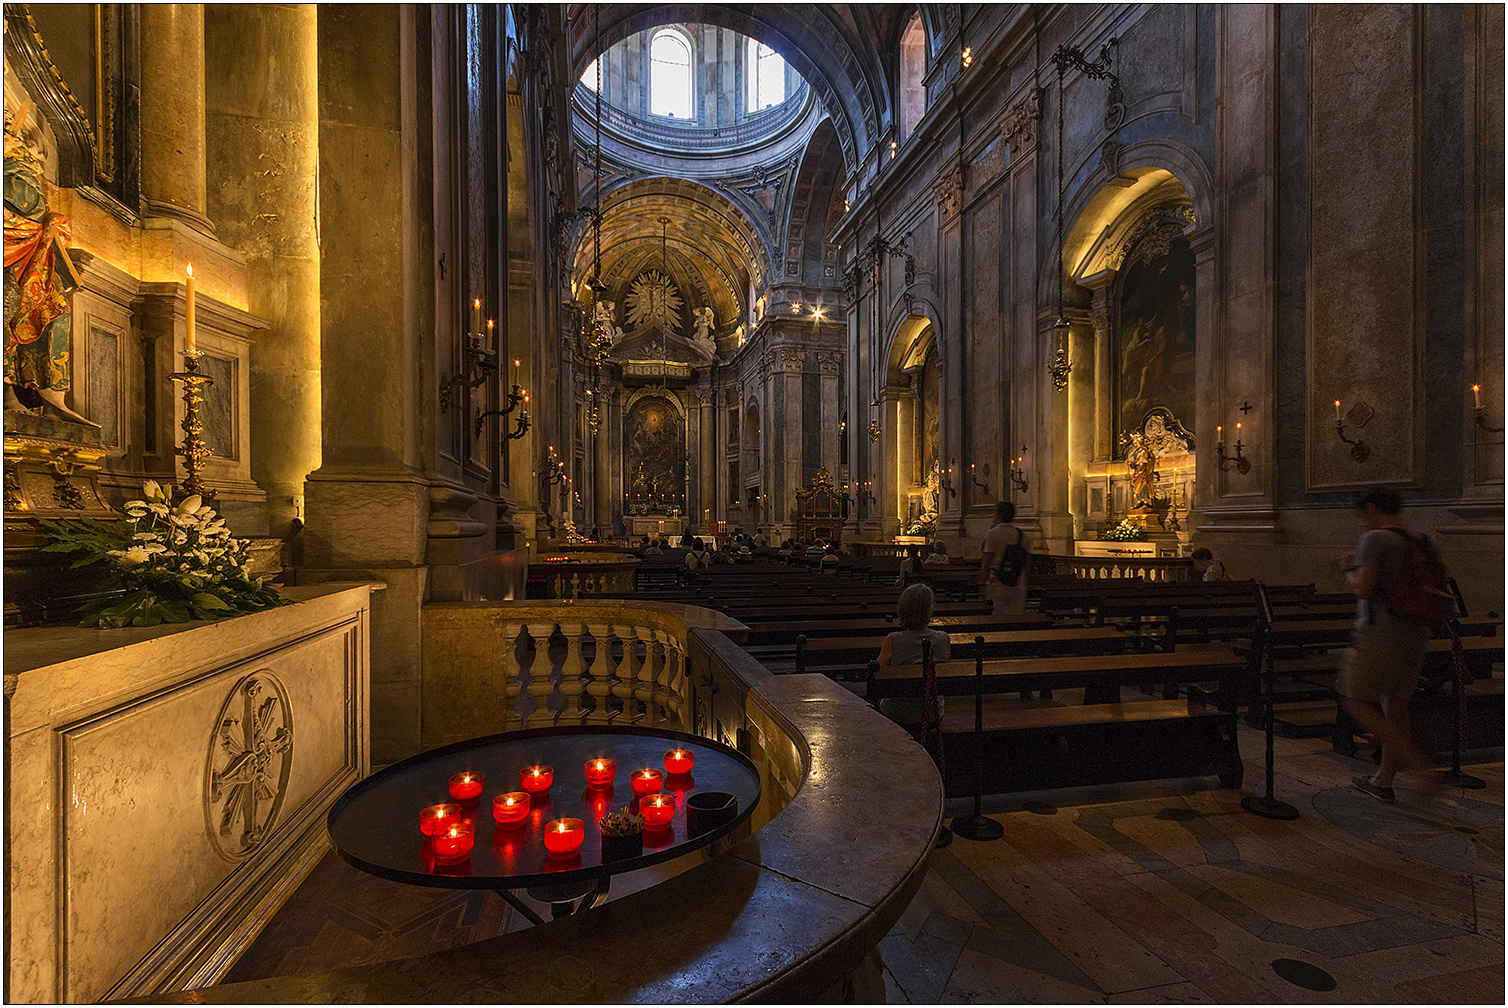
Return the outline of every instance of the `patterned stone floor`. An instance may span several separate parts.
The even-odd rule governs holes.
[[[987,798],[984,812],[1004,825],[1004,839],[981,843],[960,838],[934,853],[922,890],[882,945],[889,1001],[922,1003],[1504,1003],[1504,775],[1501,749],[1473,753],[1470,771],[1487,781],[1487,789],[1430,794],[1399,788],[1399,802],[1387,806],[1349,787],[1350,776],[1371,769],[1370,760],[1339,756],[1321,741],[1277,739],[1275,797],[1300,809],[1301,817],[1288,823],[1252,815],[1240,807],[1241,796],[1262,791],[1262,735],[1242,728],[1241,748],[1249,764],[1246,790],[1227,792],[1202,779]],[[404,887],[365,876],[329,855],[324,859],[226,979],[243,980],[426,954],[527,926],[499,897]],[[614,884],[615,895],[654,883],[652,874]],[[970,813],[972,802],[952,802],[949,815]]]

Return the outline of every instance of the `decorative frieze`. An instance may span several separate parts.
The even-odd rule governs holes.
[[[1109,258],[1110,268],[1120,270],[1124,265],[1127,257],[1134,249],[1137,262],[1146,262],[1169,253],[1173,240],[1183,236],[1195,222],[1192,204],[1186,201],[1160,204],[1124,235]]]

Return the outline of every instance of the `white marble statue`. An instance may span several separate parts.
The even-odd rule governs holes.
[[[710,307],[696,308],[693,314],[695,321],[695,330],[690,342],[692,347],[706,359],[711,359],[717,355],[717,346],[711,335],[711,330],[714,324],[714,310]]]

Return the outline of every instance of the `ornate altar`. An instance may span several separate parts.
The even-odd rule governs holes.
[[[842,528],[847,513],[847,497],[836,490],[827,469],[823,467],[818,470],[808,488],[797,489],[795,506],[792,512],[793,535],[809,539],[819,538],[835,543],[841,542]]]

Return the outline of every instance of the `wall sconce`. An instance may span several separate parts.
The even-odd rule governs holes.
[[[566,469],[563,460],[556,458],[552,445],[548,449],[553,466],[545,477],[546,485],[551,486],[563,483],[567,481]]]
[[[1480,392],[1480,385],[1473,385],[1475,424],[1478,429],[1490,433],[1500,433],[1504,431],[1504,427],[1493,427],[1485,420]]]
[[[491,416],[505,417],[511,414],[518,405],[527,400],[527,394],[519,385],[513,384],[507,397],[508,401],[506,407],[479,413],[476,420],[476,436],[480,438],[487,418]],[[527,407],[521,411],[518,421],[524,430],[528,429],[528,422]],[[511,433],[509,439],[515,439]]]
[[[889,157],[893,160],[897,154],[898,146],[897,140],[891,140],[889,148]]]
[[[1235,454],[1231,456],[1226,456],[1223,438],[1223,426],[1217,426],[1217,455],[1221,471],[1228,471],[1230,465],[1234,464],[1237,472],[1242,475],[1248,475],[1252,464],[1243,454],[1243,445],[1240,434],[1242,425],[1237,423],[1237,441],[1235,445]]]
[[[1350,455],[1356,462],[1364,462],[1369,456],[1370,450],[1361,440],[1348,438],[1345,433],[1346,425],[1341,413],[1341,401],[1334,400],[1336,429],[1339,440],[1351,446]]]
[[[871,491],[872,481],[866,481],[863,486],[862,497],[871,507],[877,505],[877,501]]]
[[[940,474],[940,488],[948,494],[950,498],[956,498],[956,491],[951,480],[951,476],[956,465],[956,459],[950,461],[950,465],[948,469]]]
[[[961,57],[961,61],[964,68],[968,68],[973,64],[972,47],[966,46],[962,49]]]
[[[869,438],[872,443],[877,443],[880,439],[882,431],[879,421],[876,415],[872,413],[870,422],[868,428],[868,434]],[[872,410],[878,408],[880,401],[876,398],[871,404]]]
[[[980,482],[975,475],[976,464],[971,464],[970,469],[971,483],[983,491],[983,496],[987,499],[991,496],[988,484]],[[988,478],[989,463],[985,463],[984,476]]]
[[[1027,449],[1023,444],[1021,456],[1013,460],[1010,472],[1010,480],[1016,491],[1024,494],[1029,490],[1024,464],[1024,460]]]
[[[475,332],[467,333],[462,346],[464,361],[461,372],[454,376],[442,378],[440,388],[439,403],[442,413],[447,412],[453,403],[454,390],[464,387],[476,388],[486,381],[489,374],[497,370],[496,354],[493,348],[494,320],[488,319],[486,328],[485,341],[480,329],[480,298],[473,302]]]

